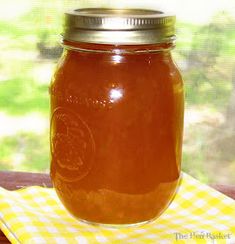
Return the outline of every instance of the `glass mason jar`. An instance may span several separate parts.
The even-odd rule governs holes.
[[[174,196],[180,181],[184,104],[184,95],[182,78],[172,59],[171,50],[174,46],[175,34],[174,27],[176,18],[158,11],[149,10],[87,9],[81,9],[66,13],[63,41],[64,51],[50,86],[51,100],[51,130],[50,134],[51,154],[51,176],[56,192],[64,205],[70,213],[78,219],[93,223],[113,225],[127,225],[147,222],[157,217],[168,207]]]

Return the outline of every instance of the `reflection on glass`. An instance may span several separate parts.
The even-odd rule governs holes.
[[[111,89],[109,94],[110,100],[112,103],[119,100],[119,99],[123,97],[123,90],[119,88],[115,88]]]
[[[112,59],[115,65],[116,64],[121,63],[121,62],[123,58],[123,57],[119,55],[116,55],[112,56]]]

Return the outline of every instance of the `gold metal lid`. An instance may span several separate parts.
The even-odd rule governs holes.
[[[119,44],[126,45],[151,44],[171,42],[175,39],[175,23],[176,19],[174,15],[170,15],[160,11],[139,9],[116,9],[94,8],[87,8],[85,9],[78,9],[65,13],[65,20],[63,38],[64,40],[80,42],[104,44]]]

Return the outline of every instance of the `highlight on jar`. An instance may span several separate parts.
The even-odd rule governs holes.
[[[65,13],[65,19],[62,44],[64,51],[50,85],[51,103],[50,133],[51,165],[50,175],[57,194],[65,208],[78,220],[91,224],[119,227],[145,224],[158,218],[168,207],[173,200],[180,184],[184,109],[184,91],[182,77],[172,58],[171,51],[175,46],[175,16],[157,10],[88,8],[78,9]]]

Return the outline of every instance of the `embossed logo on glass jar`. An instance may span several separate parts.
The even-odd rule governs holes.
[[[72,111],[66,108],[60,107],[54,111],[51,120],[51,145],[52,163],[56,164],[56,171],[63,180],[70,181],[74,181],[79,180],[86,176],[89,172],[92,166],[93,159],[95,151],[95,145],[93,137],[90,129],[83,119]]]

